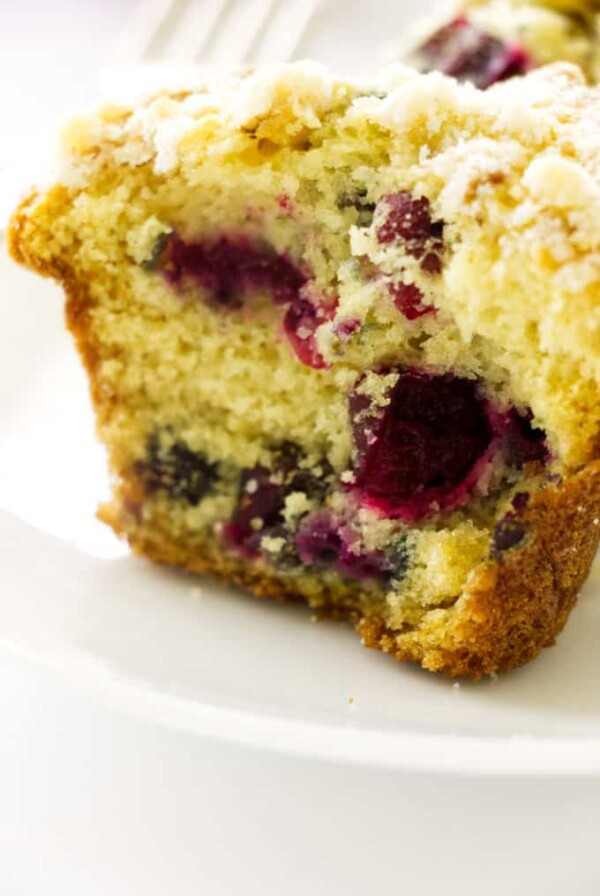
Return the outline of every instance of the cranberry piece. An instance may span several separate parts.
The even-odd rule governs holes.
[[[352,432],[356,453],[359,458],[364,458],[370,448],[376,441],[376,431],[380,423],[381,415],[376,412],[369,397],[356,391],[350,393],[349,402],[349,413],[352,426]]]
[[[226,308],[240,308],[243,294],[264,290],[270,291],[276,304],[285,304],[294,301],[307,278],[285,254],[278,254],[268,246],[258,245],[245,235],[223,236],[214,240],[203,240],[187,243],[175,234],[170,234],[161,254],[161,268],[169,283],[177,284],[187,277],[192,277],[208,290],[215,305]]]
[[[508,464],[518,469],[522,469],[526,464],[533,461],[545,462],[550,458],[546,440],[546,435],[544,431],[531,425],[532,415],[531,410],[521,413],[512,408],[508,415],[504,447],[505,459]]]
[[[246,556],[256,556],[260,551],[260,543],[264,535],[279,536],[290,539],[291,533],[286,529],[283,514],[286,497],[293,492],[302,492],[319,501],[323,498],[333,471],[326,459],[321,459],[322,474],[318,479],[311,470],[299,469],[298,465],[302,458],[301,450],[294,443],[286,442],[277,448],[272,469],[260,465],[244,470],[241,477],[237,505],[231,521],[225,526],[224,535],[226,542]]]
[[[345,577],[359,581],[370,579],[386,581],[389,573],[389,565],[386,556],[381,552],[356,553],[350,549],[350,539],[345,527],[327,513],[317,513],[305,521],[301,527],[296,538],[297,551],[301,561],[308,565],[330,567]]]
[[[441,270],[441,256],[443,249],[443,222],[432,220],[429,200],[424,197],[416,198],[406,190],[383,196],[378,207],[382,207],[384,219],[377,229],[377,239],[383,245],[395,242],[401,242],[406,252],[419,261],[423,271],[431,275],[439,274]]]
[[[177,441],[167,448],[161,447],[158,438],[154,436],[149,440],[147,458],[136,465],[136,473],[141,479],[147,494],[163,491],[173,498],[183,500],[195,507],[212,489],[217,478],[217,465],[209,462],[204,454],[190,450],[184,442]]]
[[[466,503],[479,478],[482,465],[486,463],[494,436],[485,401],[478,396],[476,382],[448,375],[435,376],[404,369],[389,396],[389,404],[379,411],[370,408],[366,396],[356,395],[349,401],[358,460],[358,468],[354,484],[363,502],[389,516],[415,520],[441,509],[454,508]]]
[[[316,329],[333,316],[335,307],[307,294],[306,285],[309,277],[284,254],[278,254],[270,247],[256,244],[247,235],[223,236],[213,241],[205,240],[187,243],[175,234],[169,234],[159,250],[160,259],[153,258],[152,265],[159,265],[169,283],[176,285],[188,278],[196,279],[209,293],[211,303],[223,309],[234,310],[242,308],[244,294],[265,290],[269,291],[275,304],[288,306],[284,319],[284,330],[300,362],[315,368],[322,368],[327,366],[317,349],[315,339]]]
[[[345,547],[341,554],[338,566],[338,572],[342,575],[358,581],[372,580],[387,582],[389,575],[389,570],[386,557],[382,552],[373,551],[365,553],[357,554]]]
[[[310,565],[333,565],[337,563],[342,551],[342,540],[339,530],[327,514],[316,515],[305,524],[299,532],[296,541],[299,555],[303,563]]]
[[[528,71],[532,63],[528,53],[519,45],[505,42],[487,33],[464,17],[459,17],[439,30],[417,50],[422,63],[422,69],[426,71],[436,70],[452,76],[461,81],[469,81],[482,90],[495,83],[517,75],[522,75]]]
[[[433,306],[424,304],[424,298],[420,289],[413,284],[407,284],[400,283],[396,284],[390,284],[388,288],[396,307],[403,315],[407,320],[412,321],[430,314],[435,314],[436,309]]]
[[[316,331],[324,323],[331,319],[336,307],[313,303],[307,296],[299,295],[289,307],[284,318],[283,327],[290,343],[299,360],[304,364],[316,369],[322,369],[329,366],[324,360],[318,350],[316,343]]]
[[[262,466],[258,466],[244,471],[241,478],[238,502],[234,516],[230,523],[226,525],[224,534],[227,542],[231,545],[240,548],[244,554],[257,554],[261,538],[273,527],[278,525],[283,521],[281,516],[285,503],[285,492],[281,485],[271,482],[272,471]],[[253,521],[259,521],[260,529],[254,528]]]

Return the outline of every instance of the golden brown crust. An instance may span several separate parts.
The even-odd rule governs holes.
[[[35,243],[36,217],[31,212],[31,208],[40,199],[38,191],[34,190],[25,196],[11,217],[7,233],[7,246],[9,254],[15,261],[44,277],[55,279],[61,286],[65,295],[65,323],[73,338],[87,374],[91,400],[98,419],[104,419],[109,413],[113,402],[100,390],[96,373],[100,360],[90,321],[90,309],[92,305],[86,285],[77,278],[70,265],[57,256],[44,257],[27,247]],[[71,203],[65,187],[57,186],[44,197],[44,201],[57,217]]]

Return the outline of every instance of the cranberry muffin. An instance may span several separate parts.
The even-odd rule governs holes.
[[[366,644],[436,671],[475,678],[526,663],[555,640],[589,571],[600,533],[600,95],[570,66],[549,67],[481,91],[438,73],[423,75],[396,65],[367,83],[338,78],[316,64],[298,63],[152,98],[131,107],[108,105],[70,125],[53,185],[31,193],[14,214],[9,235],[11,252],[19,262],[62,283],[66,296],[66,317],[89,376],[99,436],[106,446],[113,476],[113,498],[100,514],[137,552],[156,561],[218,575],[262,596],[304,600],[316,611],[354,622]]]

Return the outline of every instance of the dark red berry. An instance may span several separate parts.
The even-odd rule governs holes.
[[[197,281],[208,291],[209,301],[223,310],[239,310],[247,295],[268,290],[275,304],[288,306],[284,319],[284,330],[299,360],[310,367],[319,368],[327,367],[316,346],[315,335],[317,328],[333,316],[335,305],[314,294],[308,295],[306,288],[308,276],[284,254],[277,253],[269,246],[256,243],[246,235],[222,236],[215,240],[203,240],[187,243],[174,233],[165,238],[157,263],[169,283],[176,285],[190,279]],[[287,208],[287,197],[281,197],[282,208]]]
[[[469,81],[481,89],[485,89],[495,83],[517,75],[522,75],[531,68],[532,62],[526,50],[517,44],[505,42],[487,33],[464,17],[460,17],[440,29],[419,48],[418,55],[421,61],[421,69],[425,71],[436,70],[452,76],[461,81]]]
[[[319,352],[316,342],[316,331],[323,324],[332,318],[335,310],[334,306],[314,302],[300,294],[290,305],[285,315],[283,324],[284,330],[297,357],[304,364],[316,369],[321,369],[329,366],[324,360]]]
[[[434,314],[436,310],[433,306],[425,304],[423,294],[419,288],[413,284],[391,283],[388,288],[396,307],[403,315],[407,320],[412,321],[430,314]]]
[[[477,383],[449,375],[437,376],[403,370],[389,395],[389,404],[380,410],[370,408],[365,396],[357,394],[349,401],[358,463],[354,486],[365,503],[389,516],[415,520],[440,510],[454,508],[466,503],[479,478],[481,465],[486,461],[494,436],[485,401],[478,394]]]
[[[377,227],[377,239],[381,244],[400,243],[406,253],[419,261],[423,271],[431,275],[439,274],[442,266],[441,257],[443,250],[443,222],[432,220],[429,200],[424,197],[416,198],[408,191],[400,191],[383,197],[378,206],[383,222]]]
[[[160,266],[169,283],[178,284],[185,278],[194,278],[209,292],[211,301],[222,308],[240,308],[245,294],[265,290],[269,291],[276,304],[286,304],[294,301],[308,277],[284,254],[276,253],[270,246],[258,244],[245,235],[226,236],[187,243],[174,233],[168,237],[161,255]]]

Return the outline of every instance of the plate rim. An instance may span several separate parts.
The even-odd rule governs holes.
[[[387,732],[370,728],[358,729],[312,720],[279,719],[269,714],[213,705],[164,691],[125,675],[119,676],[110,668],[79,651],[62,652],[60,662],[56,654],[42,655],[5,636],[0,636],[0,647],[52,673],[62,684],[95,696],[105,706],[181,732],[266,752],[272,752],[304,759],[393,771],[484,778],[580,778],[600,776],[600,738],[592,735],[576,737],[528,736],[488,736]]]

